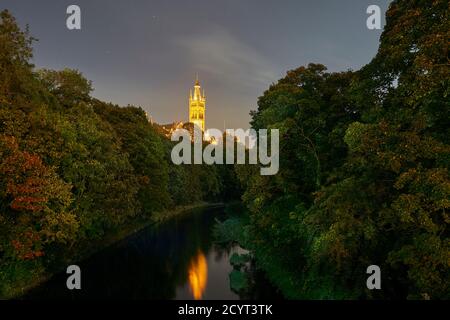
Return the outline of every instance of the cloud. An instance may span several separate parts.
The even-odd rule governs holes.
[[[277,74],[271,63],[259,52],[250,46],[236,38],[226,30],[218,27],[211,27],[207,33],[195,34],[188,37],[178,38],[174,40],[175,45],[180,49],[186,52],[192,66],[201,73],[205,72],[219,78],[223,81],[231,83],[239,83],[239,85],[249,88],[265,88],[277,79]]]

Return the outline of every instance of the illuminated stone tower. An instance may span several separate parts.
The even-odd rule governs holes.
[[[198,76],[194,86],[194,92],[190,91],[189,104],[189,122],[194,124],[198,126],[204,133],[205,130],[205,115],[206,99],[204,91],[201,94],[201,87],[199,83]]]

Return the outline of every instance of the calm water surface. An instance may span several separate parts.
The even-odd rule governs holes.
[[[238,295],[229,288],[229,274],[232,268],[229,262],[229,258],[233,252],[241,253],[245,251],[237,246],[225,248],[214,245],[212,232],[216,219],[224,220],[226,216],[222,209],[209,209],[190,213],[174,219],[157,227],[150,227],[100,252],[83,262],[79,263],[82,274],[82,290],[70,290],[66,289],[66,280],[68,276],[64,273],[56,275],[51,280],[30,292],[25,299],[95,299],[114,298],[137,299],[240,299]],[[264,291],[257,295],[265,297],[273,291],[265,283],[259,284],[257,290]]]

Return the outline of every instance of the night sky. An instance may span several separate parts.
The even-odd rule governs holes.
[[[356,69],[369,62],[376,52],[381,31],[366,29],[366,8],[373,3],[379,5],[384,13],[390,0],[295,0],[290,1],[240,0],[215,1],[211,0],[180,1],[118,0],[0,0],[0,9],[9,9],[22,25],[29,24],[33,36],[40,40],[34,44],[34,62],[37,67],[60,69],[66,67],[78,69],[89,79],[93,81],[95,97],[122,105],[132,104],[142,106],[159,124],[188,119],[188,94],[197,73],[207,96],[206,127],[222,129],[225,121],[227,128],[247,128],[250,119],[248,112],[256,108],[257,97],[289,70],[313,62],[325,64],[331,72]],[[82,14],[82,30],[69,31],[66,27],[66,7],[71,4],[80,5]]]

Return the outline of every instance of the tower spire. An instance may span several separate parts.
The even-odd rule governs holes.
[[[191,90],[189,101],[189,122],[197,126],[204,132],[205,130],[205,108],[206,102],[204,90],[202,96],[202,89],[200,85],[198,77],[198,73],[196,73],[196,78],[193,93]]]

